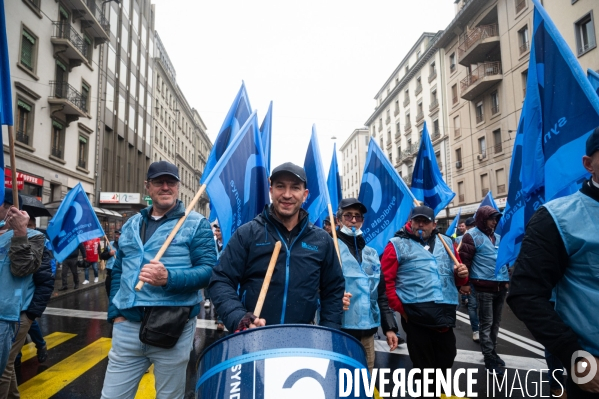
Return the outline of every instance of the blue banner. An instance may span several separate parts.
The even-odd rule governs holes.
[[[5,11],[4,0],[0,0],[0,125],[13,126],[12,97],[10,71],[7,41]],[[0,180],[4,182],[4,151],[0,151]],[[4,183],[0,184],[0,198],[4,198]],[[0,134],[0,148],[3,148],[2,137]]]
[[[479,206],[479,207],[484,206],[490,206],[499,211],[499,209],[497,205],[494,200],[493,195],[492,197],[492,192],[489,190],[486,195],[481,202]]]
[[[212,204],[218,216],[223,238],[223,245],[226,245],[235,230],[252,219],[263,210],[264,206],[269,203],[269,185],[264,160],[260,135],[256,113],[254,111],[222,155],[218,162],[207,177],[204,183]]]
[[[522,148],[522,188],[525,194],[530,195],[544,186],[546,201],[568,194],[580,187],[580,183],[590,175],[582,166],[581,159],[585,151],[585,141],[595,127],[599,126],[599,98],[581,67],[578,61],[538,0],[532,0],[535,5],[526,97],[523,111],[526,117]]]
[[[462,208],[460,206],[460,210],[459,208],[458,213],[455,218],[450,225],[446,231],[445,235],[452,237],[456,234],[456,230],[461,216],[461,212]]]
[[[336,154],[336,144],[334,144],[334,148],[333,153],[331,164],[329,170],[327,181],[327,186],[329,194],[330,201],[334,216],[338,208],[338,205],[342,198],[342,191],[341,182]],[[322,214],[320,218],[320,223],[329,216],[328,209],[326,209]]]
[[[450,203],[455,196],[455,194],[447,185],[444,181],[440,171],[436,160],[435,153],[425,122],[423,128],[419,151],[414,166],[411,185],[411,190],[415,198],[427,206],[433,209],[436,215]]]
[[[405,224],[414,206],[414,198],[411,192],[378,145],[375,140],[370,140],[358,199],[365,205],[368,211],[364,216],[362,230],[367,244],[375,249],[381,256],[390,238]]]
[[[271,163],[270,165],[271,155],[271,146],[272,124],[272,106],[273,104],[271,100],[268,110],[260,127],[260,131],[263,149],[264,158],[267,175],[270,176],[270,171]]]
[[[587,73],[588,79],[596,93],[599,95],[599,74],[593,70],[588,68]]]
[[[63,200],[55,215],[50,221],[47,230],[48,236],[54,249],[55,257],[58,262],[62,262],[67,257],[74,251],[75,251],[80,243],[99,237],[104,237],[104,232],[98,220],[94,210],[80,182],[79,183],[74,188],[69,191]]]
[[[309,221],[315,224],[324,211],[328,209],[328,205],[330,202],[329,194],[322,164],[315,124],[313,125],[311,138],[306,155],[304,163],[304,168],[307,178],[308,197],[302,207],[309,213]]]

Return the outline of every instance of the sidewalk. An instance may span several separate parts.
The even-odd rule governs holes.
[[[50,301],[60,297],[91,289],[99,285],[103,287],[106,274],[106,270],[99,271],[98,282],[94,284],[94,276],[93,269],[89,269],[90,280],[89,284],[83,285],[84,277],[84,269],[78,267],[79,285],[77,290],[73,289],[73,276],[70,270],[69,271],[67,280],[68,284],[68,289],[63,291],[58,291],[62,286],[62,270],[59,266],[56,271],[54,290],[50,299]]]

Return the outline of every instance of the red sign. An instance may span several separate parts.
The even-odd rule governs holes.
[[[17,171],[17,182],[18,190],[22,190],[24,187],[24,182],[35,185],[39,186],[43,186],[44,179],[43,178],[31,175],[21,172]],[[12,188],[12,173],[11,169],[5,167],[5,187]]]

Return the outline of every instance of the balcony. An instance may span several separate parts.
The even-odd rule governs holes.
[[[419,144],[417,141],[416,143],[412,143],[408,144],[407,149],[406,151],[410,153],[411,155],[412,156],[417,154],[419,149]]]
[[[61,148],[52,147],[51,151],[51,155],[60,159],[63,159],[63,153]]]
[[[419,110],[416,116],[416,123],[417,123],[423,119],[424,117],[423,111],[421,110]]]
[[[83,169],[86,169],[86,162],[87,161],[79,159],[81,160],[78,160],[78,166]]]
[[[497,24],[490,25],[482,25],[477,27],[471,31],[460,36],[458,51],[458,56],[459,64],[467,67],[473,64],[477,64],[479,60],[484,60],[487,54],[496,47],[498,47],[500,41]]]
[[[412,128],[411,122],[408,120],[407,120],[405,125],[404,127],[404,131],[406,134],[411,132]]]
[[[53,21],[54,29],[54,33],[51,39],[51,41],[54,47],[54,56],[56,57],[60,54],[69,61],[69,70],[80,65],[84,62],[89,63],[86,56],[88,52],[88,45],[85,41],[75,30],[69,23]]]
[[[394,116],[397,116],[398,115],[400,111],[398,105],[394,110]]]
[[[81,117],[88,117],[87,103],[87,99],[79,92],[66,82],[50,81],[51,95],[48,99],[48,101],[51,106],[51,113],[62,112],[65,116],[67,121],[67,125]]]
[[[498,154],[502,152],[503,151],[502,144],[503,143],[499,143],[491,147],[492,150],[494,154]]]
[[[379,124],[378,129],[379,132],[382,131],[383,127],[382,124]],[[169,126],[170,128],[170,125]]]
[[[484,92],[503,79],[501,64],[502,63],[497,61],[495,62],[491,62],[481,63],[465,78],[461,82],[461,97],[467,101],[471,101],[482,94]]]
[[[386,116],[385,123],[387,125],[390,123],[391,119],[389,116],[387,118]]]
[[[438,129],[432,132],[431,137],[430,136],[431,141],[434,141],[440,138],[441,136],[440,130]]]
[[[434,98],[429,106],[429,112],[431,112],[438,108],[439,107],[439,103],[437,98]]]
[[[415,91],[415,95],[418,96],[422,91],[422,84],[418,84]]]
[[[408,160],[411,159],[412,154],[407,151],[404,150],[399,154],[398,159],[399,162],[403,162]]]
[[[429,83],[433,81],[437,76],[437,71],[435,70],[431,72],[429,76],[428,81]]]
[[[95,0],[64,0],[65,5],[72,10],[74,19],[76,20],[81,19],[83,29],[89,32],[92,37],[96,40],[96,44],[108,41],[110,36],[110,25],[102,10]]]
[[[516,0],[516,7],[515,5],[516,14],[517,14],[521,11],[526,7],[526,0]]]
[[[463,203],[465,200],[465,195],[463,194],[459,194],[458,199],[459,203]]]
[[[506,191],[506,185],[504,184],[502,184],[497,186],[497,192],[498,194],[505,193]]]
[[[28,145],[30,145],[30,137],[25,132],[21,130],[17,130],[16,135],[16,141]]]
[[[459,128],[454,128],[454,137],[460,137],[461,133],[461,129]]]
[[[408,97],[404,99],[403,105],[405,108],[408,104],[409,106],[410,101],[410,98]]]
[[[519,46],[519,54],[521,55],[528,51],[529,49],[529,42],[527,41],[523,43]]]
[[[481,191],[482,197],[484,197],[488,194],[489,190],[488,188],[483,188]]]

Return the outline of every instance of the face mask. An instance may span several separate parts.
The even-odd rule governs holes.
[[[341,230],[344,234],[351,236],[355,236],[362,235],[362,233],[361,229],[357,229],[354,227],[350,228],[346,227],[348,226],[342,225]]]
[[[4,220],[1,220],[0,223],[0,229],[4,227],[6,223]]]

